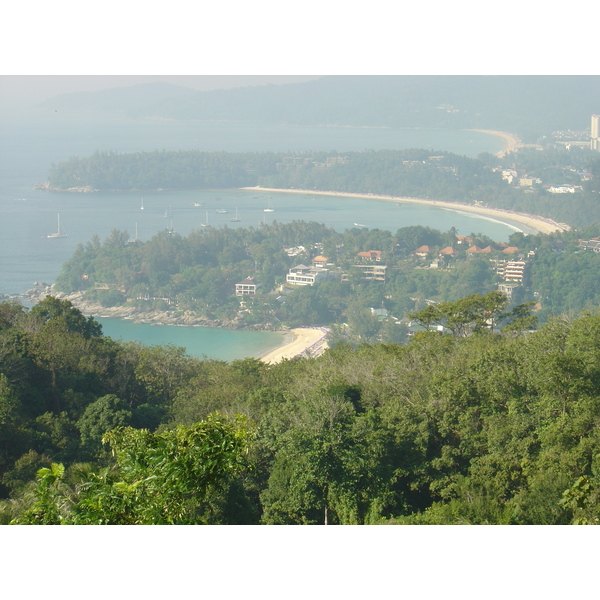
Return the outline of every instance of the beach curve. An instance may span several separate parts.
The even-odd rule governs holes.
[[[268,364],[275,364],[287,359],[302,355],[309,357],[315,357],[320,355],[328,346],[326,341],[326,337],[329,331],[323,327],[304,327],[289,330],[293,337],[293,341],[277,348],[260,357],[260,360]]]
[[[548,234],[558,231],[568,231],[571,227],[564,223],[558,223],[554,220],[537,215],[533,215],[499,208],[455,202],[408,197],[375,194],[314,190],[269,188],[260,186],[240,188],[240,189],[279,193],[320,195],[338,197],[362,198],[393,202],[412,203],[420,204],[443,209],[473,213],[495,219],[511,227],[513,225],[507,221],[523,224],[539,233]]]

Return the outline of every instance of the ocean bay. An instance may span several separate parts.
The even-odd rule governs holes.
[[[184,123],[165,121],[97,118],[91,122],[82,115],[44,114],[38,112],[26,118],[0,121],[0,215],[0,294],[21,294],[37,281],[52,283],[79,243],[86,243],[96,234],[103,240],[114,229],[127,230],[131,239],[148,240],[159,231],[169,228],[184,236],[205,223],[217,227],[259,227],[261,223],[317,220],[339,231],[353,227],[357,221],[369,228],[396,230],[401,227],[419,224],[446,231],[454,226],[460,234],[481,233],[504,242],[515,228],[495,221],[462,213],[416,205],[380,201],[366,198],[331,198],[316,194],[295,195],[249,190],[214,190],[140,193],[126,192],[82,194],[33,190],[33,185],[45,180],[51,164],[75,155],[86,156],[99,149],[122,152],[187,149],[237,151],[287,150],[292,151],[345,151],[370,149],[422,147],[474,156],[481,152],[498,152],[503,142],[493,136],[476,132],[441,130],[402,130],[359,128],[319,127],[204,122]],[[230,354],[212,355],[217,343],[214,337],[203,347],[199,340],[208,338],[195,328],[155,327],[123,322],[120,335],[108,321],[105,328],[107,334],[126,339],[142,339],[147,344],[172,342],[186,347],[191,354],[208,357],[261,355],[279,343],[281,335],[212,329],[210,336],[220,336],[234,349]],[[65,238],[48,238],[57,228],[58,215]],[[259,342],[254,348],[249,340],[254,334]],[[240,222],[231,222],[237,210]],[[274,212],[263,212],[269,203]]]

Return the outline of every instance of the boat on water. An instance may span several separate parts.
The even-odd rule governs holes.
[[[274,208],[273,210],[270,199],[269,201],[269,207],[264,209],[264,212],[274,212]]]
[[[359,227],[364,228],[365,226],[364,224],[356,223],[355,221],[354,225],[355,227]]]
[[[140,210],[144,210],[144,202],[142,197],[141,202]]]
[[[235,217],[231,218],[230,221],[233,222],[240,222],[241,220],[238,216],[238,209],[236,206],[236,212]]]
[[[225,209],[218,209],[217,208],[216,213],[221,214],[226,214],[228,211]]]
[[[57,231],[58,232],[47,235],[46,237],[51,239],[56,238],[63,238],[67,237],[67,234],[63,233],[61,233],[60,220],[60,215],[57,216],[58,222],[58,226]]]
[[[205,205],[202,203],[198,202],[194,202],[193,205],[195,207],[202,207]]]
[[[209,220],[208,211],[206,211],[206,221],[205,223],[201,223],[200,226],[204,228],[209,227]]]

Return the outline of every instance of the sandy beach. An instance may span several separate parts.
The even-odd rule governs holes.
[[[311,356],[319,356],[327,346],[325,339],[328,332],[325,328],[298,328],[290,330],[294,337],[293,341],[272,351],[261,357],[261,360],[269,364],[274,364],[286,359],[290,359],[294,357],[305,353]]]
[[[474,129],[470,129],[467,131],[471,131],[493,135],[502,139],[505,144],[505,148],[501,151],[496,154],[496,156],[501,157],[509,153],[514,151],[520,147],[523,147],[523,144],[520,138],[514,134],[506,132],[492,130]]]
[[[540,233],[547,234],[557,231],[564,231],[571,228],[565,223],[558,223],[550,219],[536,215],[532,215],[508,210],[468,204],[464,203],[385,195],[336,192],[328,191],[268,188],[257,186],[241,189],[280,193],[322,195],[338,197],[350,197],[372,199],[393,202],[424,204],[444,209],[479,214],[508,224],[521,223]]]
[[[571,229],[567,224],[559,223],[545,217],[485,206],[476,206],[471,204],[396,196],[309,190],[294,190],[258,187],[244,188],[262,191],[282,193],[313,194],[346,197],[369,198],[393,202],[407,202],[423,204],[445,209],[479,214],[509,224],[520,223],[529,227],[540,233],[547,234],[557,231],[563,231]],[[468,130],[501,137],[505,143],[505,148],[496,155],[500,157],[517,149],[525,146],[517,135],[507,132],[491,130],[473,129]]]

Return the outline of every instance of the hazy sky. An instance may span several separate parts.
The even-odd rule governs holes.
[[[51,97],[61,94],[82,91],[92,91],[160,81],[188,87],[198,90],[206,90],[265,84],[277,84],[299,82],[315,78],[315,76],[306,76],[230,75],[187,75],[82,75],[0,75],[0,101],[5,105],[22,104],[35,104]]]
[[[72,0],[56,0],[44,3],[8,3],[2,10],[4,28],[0,37],[0,101],[4,105],[38,102],[61,93],[94,90],[153,81],[168,81],[203,90],[266,83],[302,81],[309,74],[598,74],[597,36],[585,34],[585,22],[597,22],[598,9],[565,11],[562,2],[544,6],[515,0],[505,0],[501,8],[474,0],[431,0],[426,3],[408,3],[391,12],[389,0],[372,0],[366,5],[351,5],[335,0],[305,0],[288,6],[274,0],[256,0],[251,3],[225,1],[203,4],[201,10],[191,10],[189,2],[170,0],[167,5],[104,0],[101,9]],[[583,31],[577,38],[558,39],[554,33],[558,24],[563,32]],[[180,73],[206,73],[197,77]]]

